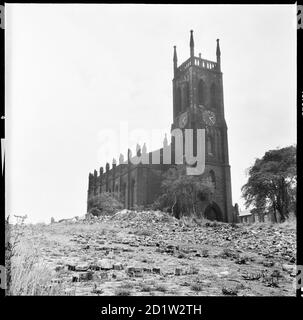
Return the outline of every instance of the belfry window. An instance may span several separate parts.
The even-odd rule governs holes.
[[[183,110],[186,110],[184,109],[189,108],[190,104],[190,97],[189,90],[189,86],[188,81],[185,85],[184,92],[185,90],[184,94],[185,92],[184,98],[185,96]]]
[[[214,154],[214,139],[210,136],[208,136],[207,139],[207,151],[208,155],[209,155],[213,156]]]
[[[176,114],[178,115],[181,111],[182,101],[181,88],[179,87],[177,88],[176,97]]]
[[[198,88],[198,104],[200,105],[204,105],[205,103],[205,85],[203,80],[202,79],[199,81]]]
[[[215,189],[216,187],[216,179],[215,174],[213,170],[212,169],[209,173],[210,181],[214,187]]]
[[[217,92],[216,85],[214,84],[212,84],[210,90],[210,106],[212,109],[216,109],[217,107],[217,96],[216,98]]]

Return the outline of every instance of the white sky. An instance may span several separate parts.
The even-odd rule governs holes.
[[[147,141],[148,151],[161,146],[163,135],[154,143],[150,142],[151,131],[156,128],[169,133],[172,120],[172,97],[173,45],[177,45],[179,65],[189,57],[189,30],[194,29],[195,50],[196,56],[201,51],[203,58],[215,61],[216,39],[220,37],[224,92],[225,114],[228,127],[229,150],[231,169],[233,203],[238,202],[243,209],[240,187],[247,181],[245,170],[267,150],[296,143],[296,5],[257,6],[215,5],[86,5],[6,4],[6,182],[7,213],[11,215],[27,214],[30,222],[49,221],[52,216],[57,219],[86,214],[88,173],[110,161],[122,151],[126,155],[127,143],[134,148],[136,140]],[[128,142],[116,143],[114,150],[100,151],[106,141],[101,137],[103,129],[110,129],[119,134],[120,121],[128,121],[129,130],[143,128],[149,133],[146,138],[134,138]]]

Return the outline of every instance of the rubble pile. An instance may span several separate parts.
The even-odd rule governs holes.
[[[169,214],[164,212],[158,211],[151,211],[153,210],[145,211],[136,211],[124,209],[124,210],[117,212],[115,215],[111,216],[111,220],[122,221],[130,221],[134,223],[138,222],[145,223],[158,223],[163,222],[172,223],[176,221],[177,219],[173,217]]]
[[[53,223],[48,228],[28,234],[37,245],[41,256],[55,273],[52,284],[66,287],[67,292],[72,292],[77,295],[114,295],[127,292],[134,295],[142,294],[195,295],[294,295],[293,281],[295,276],[296,244],[296,231],[294,227],[285,228],[281,225],[258,224],[246,225],[241,224],[235,225],[231,224],[190,219],[177,219],[164,212],[148,210],[144,211],[128,210],[124,209],[111,216],[89,217],[69,223]]]

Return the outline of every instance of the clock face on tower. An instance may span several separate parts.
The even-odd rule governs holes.
[[[188,121],[188,115],[185,111],[185,113],[181,114],[179,118],[179,126],[180,128],[184,128],[186,125]]]
[[[211,126],[213,126],[214,125],[216,121],[216,117],[214,113],[214,112],[207,110],[206,109],[203,113],[203,121],[204,121],[206,125]]]

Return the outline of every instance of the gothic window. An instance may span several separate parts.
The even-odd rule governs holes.
[[[208,155],[209,155],[213,156],[214,154],[214,141],[213,137],[209,136],[207,138],[207,151]]]
[[[212,84],[210,90],[210,106],[212,109],[216,109],[217,107],[217,92],[216,85],[214,84]]]
[[[176,113],[177,115],[181,112],[182,100],[181,89],[182,88],[178,87],[176,93]]]
[[[204,105],[205,103],[205,85],[203,80],[202,79],[199,81],[198,88],[198,104]]]
[[[189,108],[190,101],[189,92],[189,86],[188,81],[185,85],[184,92],[185,93],[184,96],[185,100],[184,98],[184,104],[183,109],[186,110],[184,109]]]
[[[218,154],[219,160],[221,160],[222,162],[223,158],[222,142],[221,137],[221,132],[219,129],[217,133],[218,137],[218,143],[217,141],[218,146]]]
[[[210,181],[213,185],[214,187],[215,189],[216,187],[216,179],[215,174],[213,170],[212,169],[209,173]]]

